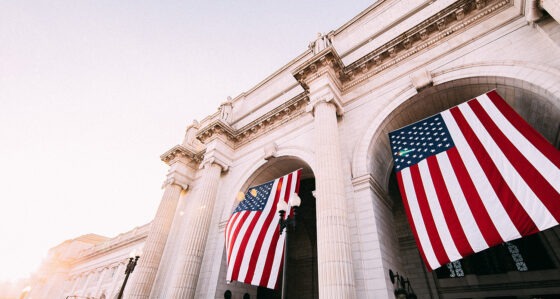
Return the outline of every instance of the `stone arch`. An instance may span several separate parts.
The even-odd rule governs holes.
[[[459,104],[477,96],[489,90],[496,89],[515,110],[547,139],[558,148],[560,144],[560,96],[555,88],[547,88],[534,82],[510,77],[484,76],[473,76],[462,78],[454,78],[425,89],[414,95],[404,92],[397,98],[381,114],[377,116],[368,128],[368,132],[362,141],[361,148],[362,152],[356,151],[353,162],[355,168],[371,175],[381,189],[394,203],[390,212],[386,216],[390,217],[399,243],[399,251],[403,253],[402,262],[404,272],[416,277],[414,287],[420,297],[429,297],[432,292],[437,292],[439,280],[433,275],[418,269],[424,269],[419,255],[414,244],[413,238],[400,201],[395,178],[391,179],[393,163],[387,136],[389,132]],[[530,75],[526,78],[542,83],[542,79],[535,80]],[[556,82],[560,82],[559,77],[552,77]]]
[[[244,192],[251,186],[258,185],[284,175],[302,167],[300,191],[300,196],[302,200],[302,205],[299,210],[298,225],[300,229],[292,237],[300,248],[289,249],[290,257],[294,256],[297,265],[299,258],[308,258],[307,250],[312,250],[311,259],[315,259],[315,268],[303,270],[311,273],[310,277],[301,277],[302,282],[311,279],[310,284],[317,284],[316,247],[316,233],[310,232],[316,227],[314,198],[310,209],[309,207],[311,192],[307,185],[306,198],[301,193],[306,180],[308,186],[311,181],[314,187],[313,152],[302,147],[293,146],[289,147],[281,147],[266,161],[262,156],[245,163],[246,167],[239,170],[240,176],[232,186],[232,197],[225,202],[220,222],[225,225],[237,203],[235,193],[240,190]],[[249,294],[251,298],[276,298],[280,293],[235,282],[228,285],[224,284],[227,269],[225,251],[223,251],[218,284],[215,296],[219,296],[229,289],[235,298]],[[303,213],[312,213],[312,219],[305,218]],[[318,292],[318,284],[311,291]],[[294,290],[303,288],[299,285],[293,287]],[[312,228],[308,229],[306,223],[311,223]],[[304,275],[299,273],[291,276],[296,277]],[[308,240],[314,238],[313,242]],[[307,201],[308,205],[305,207]]]
[[[550,119],[560,119],[560,90],[554,87],[560,82],[560,71],[529,63],[503,62],[501,63],[467,65],[434,73],[434,86],[425,89],[418,93],[413,90],[401,93],[378,115],[369,124],[353,153],[352,162],[352,172],[355,177],[367,174],[371,174],[375,181],[386,191],[392,166],[392,159],[389,152],[387,133],[405,125],[454,106],[492,89],[497,89],[510,105],[527,120],[540,132],[552,143],[557,146],[560,141],[560,126],[549,130],[539,126],[538,113],[528,114],[521,109],[527,106],[545,111],[548,118],[548,128],[552,125]],[[411,114],[407,109],[420,102],[426,102],[426,105],[422,105],[425,111],[417,111]],[[528,100],[523,100],[519,95],[527,95],[538,100],[531,104]],[[439,98],[430,102],[425,99],[439,93]],[[442,99],[441,93],[447,94],[447,99]],[[454,94],[455,98],[451,99]]]
[[[276,171],[270,169],[271,163],[274,164],[280,161],[292,160],[293,161],[299,160],[302,164],[308,166],[308,171],[302,173],[302,178],[313,176],[314,162],[313,152],[309,151],[302,147],[296,146],[292,146],[288,147],[279,147],[274,156],[270,159],[266,160],[262,157],[255,158],[246,164],[246,168],[239,170],[242,175],[234,184],[232,190],[232,195],[226,202],[221,218],[222,221],[227,221],[232,210],[235,204],[235,190],[246,190],[249,186],[259,184],[275,178],[284,174],[290,171],[296,170],[298,168],[289,168],[276,169]]]

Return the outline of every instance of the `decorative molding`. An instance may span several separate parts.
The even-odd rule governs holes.
[[[278,151],[278,147],[276,143],[274,142],[269,142],[269,143],[265,145],[263,149],[264,151],[264,159],[268,161],[269,160],[275,157],[276,157],[277,151]]]
[[[161,188],[164,189],[169,185],[175,185],[179,186],[182,190],[187,190],[189,186],[189,183],[181,176],[183,175],[177,175],[177,173],[170,173],[169,175],[168,173],[168,177],[163,183]]]
[[[418,92],[425,88],[433,85],[433,79],[431,73],[426,69],[422,69],[422,70],[412,73],[410,76],[412,84]]]
[[[304,106],[307,101],[307,94],[304,92],[287,101],[248,124],[238,129],[235,129],[218,118],[198,131],[197,138],[205,144],[216,138],[220,138],[233,149],[238,148],[247,143],[296,118],[305,112]]]
[[[451,5],[407,31],[347,66],[343,68],[342,73],[339,78],[344,84],[344,91],[370,78],[374,75],[393,66],[399,62],[435,45],[457,33],[465,30],[473,25],[478,23],[506,8],[513,6],[513,0],[460,0]],[[355,74],[361,74],[358,78],[353,78]]]
[[[295,69],[292,73],[295,78],[306,91],[309,90],[308,83],[320,77],[329,71],[333,71],[335,75],[335,83],[339,89],[342,89],[342,81],[353,74],[347,74],[343,72],[344,66],[340,57],[336,51],[332,46],[329,46]]]
[[[201,162],[204,154],[204,149],[198,152],[194,152],[194,151],[182,145],[176,145],[166,152],[160,156],[160,159],[167,164],[170,165],[178,161],[180,161],[185,164],[193,163],[197,164]]]

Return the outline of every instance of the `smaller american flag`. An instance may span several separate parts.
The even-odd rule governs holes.
[[[278,219],[276,212],[276,207],[280,199],[288,203],[291,195],[298,192],[301,169],[269,182],[250,188],[232,214],[227,224],[225,233],[228,268],[226,281],[238,281],[249,284],[273,289],[277,287],[279,275],[282,268],[284,242],[285,234],[279,236]]]

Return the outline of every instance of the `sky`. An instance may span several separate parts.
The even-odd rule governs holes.
[[[66,240],[90,233],[113,237],[147,223],[153,219],[162,194],[161,186],[168,168],[158,157],[182,140],[186,126],[216,111],[220,103],[249,89],[305,51],[318,32],[326,33],[338,28],[375,1],[287,0],[192,1],[84,0],[48,1],[0,0],[0,281],[25,277],[37,269],[48,250]]]

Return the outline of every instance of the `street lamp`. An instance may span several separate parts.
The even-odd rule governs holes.
[[[129,261],[125,270],[126,275],[121,288],[119,294],[117,298],[122,299],[125,287],[127,283],[129,276],[134,270],[135,266],[136,266],[141,253],[135,249],[131,253],[129,259]]]
[[[279,234],[281,235],[286,228],[286,234],[284,244],[284,252],[283,265],[284,263],[282,286],[282,291],[281,298],[284,299],[286,294],[287,286],[286,280],[287,276],[287,272],[288,240],[288,231],[291,229],[295,229],[296,223],[296,215],[297,209],[301,203],[301,198],[296,194],[298,193],[293,193],[290,197],[289,204],[282,199],[278,202],[277,206],[277,210],[279,214]],[[284,217],[289,207],[293,207],[293,216],[288,215]]]
[[[408,278],[404,278],[403,276],[398,274],[398,271],[395,275],[391,269],[389,271],[389,278],[394,286],[396,282],[396,286],[394,290],[395,298],[398,299],[417,299],[417,297],[413,290],[410,282]]]

